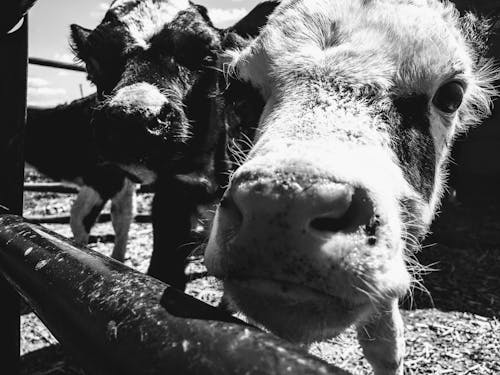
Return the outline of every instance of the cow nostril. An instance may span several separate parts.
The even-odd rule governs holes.
[[[146,128],[149,133],[156,136],[160,136],[164,134],[168,129],[168,123],[159,119],[153,119],[146,124]]]
[[[310,222],[310,227],[318,231],[323,232],[337,232],[341,231],[346,228],[349,224],[349,220],[345,217],[340,218],[326,217],[322,217],[314,219]]]
[[[374,211],[373,204],[363,189],[356,189],[352,195],[343,204],[344,210],[340,211],[337,210],[329,214],[322,215],[311,220],[309,224],[310,228],[316,231],[324,233],[332,233],[343,232],[345,233],[357,231],[359,228],[370,229],[370,233],[366,233],[371,237],[375,237],[375,232],[378,226],[373,223]]]

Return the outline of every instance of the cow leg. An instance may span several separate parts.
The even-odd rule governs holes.
[[[71,230],[72,230],[75,242],[81,245],[88,245],[90,231],[101,211],[104,206],[105,202],[101,196],[96,190],[89,186],[84,185],[81,188],[76,199],[71,207],[70,224]]]
[[[115,235],[114,248],[112,254],[112,258],[123,262],[125,257],[128,239],[129,230],[135,214],[135,184],[127,178],[124,181],[123,187],[111,200],[111,219]]]
[[[200,191],[206,188],[199,186],[196,178],[176,177],[164,180],[160,178],[155,183],[156,190],[152,209],[154,244],[148,274],[165,282],[181,290],[185,288],[187,279],[185,274],[186,258],[196,248],[197,243],[193,234],[192,220],[197,211],[197,207],[200,202]]]
[[[403,375],[403,362],[405,349],[404,334],[404,327],[401,315],[398,306],[398,302],[396,298],[386,308],[382,309],[367,323],[358,327],[358,338],[363,350],[365,356],[373,368],[375,375]]]

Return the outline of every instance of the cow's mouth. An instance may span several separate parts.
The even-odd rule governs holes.
[[[236,306],[253,321],[261,324],[276,334],[286,339],[293,341],[309,342],[334,336],[369,312],[371,308],[370,300],[351,300],[328,294],[306,286],[278,280],[249,278],[247,279],[224,279],[225,290],[229,297]]]

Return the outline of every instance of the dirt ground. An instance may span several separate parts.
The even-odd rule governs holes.
[[[422,250],[417,256],[421,263],[435,269],[422,277],[422,282],[427,291],[416,289],[413,297],[401,302],[406,326],[406,345],[405,374],[469,374],[500,375],[500,204],[482,203],[472,205],[446,203],[433,227],[433,231]],[[82,370],[60,346],[43,324],[26,308],[22,318],[21,347],[23,374],[37,375],[83,374]],[[370,374],[369,366],[363,358],[353,330],[349,330],[331,341],[314,344],[310,350],[315,355],[357,375]],[[146,271],[152,244],[151,225],[134,223],[131,232],[126,264],[141,271]],[[68,213],[73,196],[65,194],[25,193],[25,216]],[[213,279],[204,276],[200,257],[194,257],[187,269],[188,274],[197,276],[188,286],[188,293],[209,303],[215,303],[220,299],[221,293]],[[90,247],[107,255],[111,253],[113,237],[110,222],[96,225],[93,231]],[[151,201],[151,193],[139,196],[139,213],[148,213]],[[53,224],[47,227],[70,238],[71,233],[68,225]],[[41,177],[28,168],[26,176],[27,181],[42,181]]]

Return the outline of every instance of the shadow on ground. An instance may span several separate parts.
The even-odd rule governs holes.
[[[52,345],[23,355],[21,358],[21,370],[20,375],[86,375],[67,354],[62,350],[60,345]]]
[[[404,303],[404,307],[408,309],[417,309],[434,307],[444,311],[453,311],[468,312],[488,317],[500,317],[500,203],[489,200],[461,203],[447,201],[443,206],[440,214],[432,226],[432,234],[428,237],[422,251],[416,255],[421,264],[428,265],[437,270],[423,276],[423,283],[432,297],[428,294],[418,290],[415,291],[413,300],[407,299]]]

